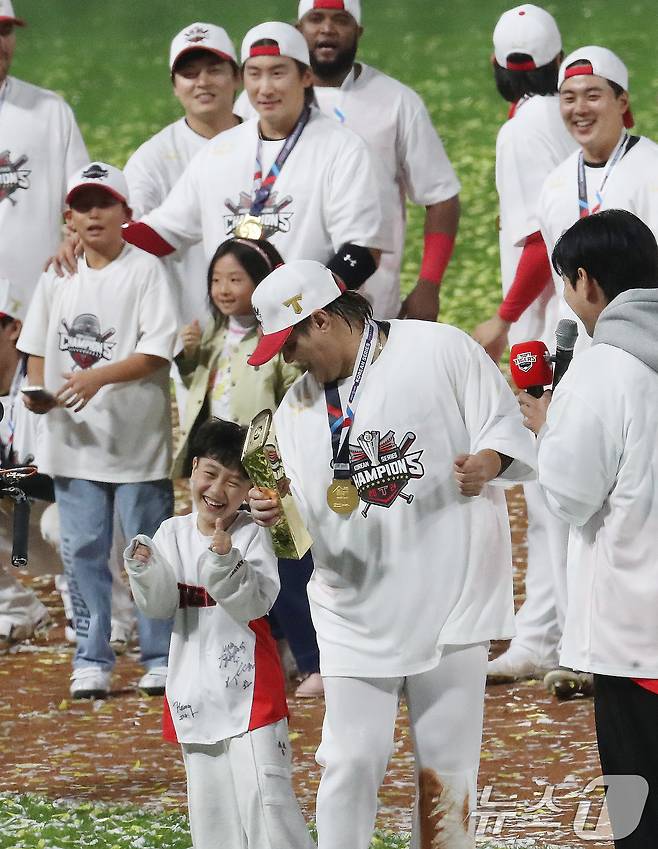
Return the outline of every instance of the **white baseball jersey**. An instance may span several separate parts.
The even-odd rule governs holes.
[[[8,76],[0,90],[0,274],[11,279],[15,287],[15,294],[26,311],[46,260],[55,252],[61,240],[64,202],[68,177],[86,164],[89,158],[71,108],[57,94]]]
[[[160,526],[153,539],[140,535],[135,538],[153,548],[152,560],[144,566],[129,558],[132,544],[125,551],[126,567],[136,604],[145,615],[156,618],[175,616],[169,654],[166,696],[178,741],[182,743],[211,744],[280,720],[287,715],[284,680],[275,644],[265,617],[280,591],[277,564],[268,532],[255,524],[248,513],[239,512],[230,529],[233,547],[227,555],[217,555],[209,550],[211,539],[198,530],[195,513],[169,519]]]
[[[499,130],[496,143],[496,185],[499,197],[500,220],[499,237],[502,288],[505,296],[513,282],[526,238],[539,230],[538,205],[542,186],[547,176],[577,148],[576,143],[566,128],[560,114],[558,96],[529,96],[520,101],[513,116]],[[552,287],[547,287],[510,330],[510,344],[539,338],[553,346],[556,308],[549,303],[556,298]]]
[[[184,117],[163,129],[145,142],[130,156],[123,170],[129,187],[130,204],[133,210],[135,220],[161,205],[193,157],[207,144],[208,140],[190,128]],[[179,320],[181,324],[187,324],[196,319],[203,325],[209,318],[207,299],[207,262],[202,245],[191,245],[189,248],[163,260],[169,273],[176,292]]]
[[[655,546],[658,535],[658,445],[655,438],[655,424],[658,413],[658,358],[656,354],[656,325],[658,318],[658,296],[655,289],[629,291],[615,298],[599,317],[592,347],[575,358],[556,391],[548,411],[546,427],[541,431],[538,456],[540,485],[545,488],[551,508],[571,525],[568,554],[568,608],[560,661],[569,667],[607,675],[658,679],[658,558]],[[618,339],[607,333],[608,344],[597,344],[597,338],[607,320],[617,317]],[[642,349],[646,356],[633,356],[633,349]],[[623,337],[633,343],[627,348]],[[627,309],[634,304],[635,314]]]
[[[64,385],[64,373],[122,361],[135,352],[171,360],[177,329],[176,315],[165,274],[158,259],[126,244],[118,258],[99,271],[88,267],[84,256],[79,259],[77,274],[60,279],[51,268],[41,276],[17,346],[26,353],[45,358],[45,387],[54,394]],[[45,474],[113,483],[143,482],[168,478],[171,459],[171,431],[168,369],[163,367],[146,378],[103,386],[79,413],[60,406],[47,413],[47,423],[35,457],[40,468]]]
[[[263,212],[264,235],[279,251],[286,261],[304,258],[327,263],[343,243],[349,242],[366,247],[388,249],[391,242],[384,231],[376,182],[366,147],[360,139],[313,109],[310,119],[284,165]],[[234,235],[236,227],[250,211],[258,138],[258,120],[254,119],[217,135],[197,154],[163,204],[144,217],[144,221],[177,249],[202,240],[206,259],[211,258],[219,244]],[[263,141],[263,174],[268,172],[283,145],[282,141]]]
[[[375,318],[392,318],[397,316],[400,306],[400,268],[405,239],[406,219],[405,200],[425,206],[449,199],[459,193],[460,185],[423,101],[415,91],[389,76],[363,63],[357,63],[361,70],[355,80],[355,65],[340,87],[315,86],[314,91],[319,108],[326,115],[355,132],[365,140],[371,152],[382,204],[382,210],[392,234],[391,252],[382,256],[379,268],[360,290],[373,304]],[[255,115],[244,92],[236,102],[236,112],[246,118]]]
[[[497,368],[480,347],[461,331],[446,325],[414,321],[392,321],[387,345],[366,374],[349,438],[351,474],[361,499],[356,511],[347,516],[334,513],[327,504],[327,489],[332,480],[330,431],[323,387],[308,373],[291,387],[275,415],[276,432],[284,465],[312,535],[315,570],[307,589],[321,653],[321,670],[324,675],[367,677],[407,676],[429,670],[438,663],[443,644],[463,644],[511,636],[514,632],[509,522],[502,483],[533,477],[535,440],[523,426],[517,402]],[[475,453],[485,447],[518,459],[476,498],[461,497],[452,471],[455,458],[461,453]]]
[[[658,239],[658,145],[643,136],[637,141],[610,171],[603,190],[601,209],[622,209],[634,213],[649,227]],[[579,219],[578,180],[578,152],[574,152],[571,156],[555,169],[545,181],[540,198],[539,215],[541,230],[550,256],[559,236]],[[605,164],[601,167],[585,166],[589,206],[592,210],[597,204],[597,194],[608,168]],[[557,293],[562,294],[563,282],[552,270]]]

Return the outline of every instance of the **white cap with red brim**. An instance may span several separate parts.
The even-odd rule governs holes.
[[[297,260],[280,266],[263,279],[252,294],[252,304],[263,333],[253,353],[248,359],[249,365],[258,366],[267,362],[280,352],[295,326],[311,315],[315,311],[321,309],[338,298],[346,289],[323,264],[312,260]]]
[[[561,88],[566,79],[581,75],[590,75],[600,77],[616,84],[628,93],[629,79],[628,69],[618,56],[608,49],[602,47],[589,45],[574,51],[565,58],[560,67],[558,77],[558,90]],[[624,115],[624,126],[629,128],[635,125],[630,106]]]
[[[6,278],[0,276],[0,319],[5,317],[22,320],[24,319],[24,311],[20,302],[13,294],[13,288],[11,282]]]
[[[14,11],[11,0],[0,0],[0,23],[11,23],[17,26],[25,26],[25,21],[16,17]]]
[[[495,59],[500,66],[512,71],[526,71],[545,66],[554,59],[562,50],[561,36],[554,18],[545,10],[532,4],[524,4],[507,11],[501,16],[494,30],[493,37]],[[514,54],[527,54],[531,59],[521,63],[509,59]]]
[[[129,193],[126,178],[121,170],[109,164],[97,161],[91,163],[77,172],[70,179],[67,186],[66,204],[70,204],[73,197],[79,190],[87,186],[96,186],[102,188],[118,200],[128,205],[129,201]]]
[[[243,65],[250,58],[265,55],[289,57],[300,62],[305,65],[310,65],[310,58],[307,43],[304,37],[295,27],[283,22],[267,22],[256,26],[248,31],[243,40],[241,48],[241,61]],[[274,44],[268,45],[254,46],[258,41],[267,40],[274,42]]]
[[[169,65],[172,72],[177,61],[185,54],[195,50],[204,50],[214,54],[220,58],[234,63],[237,67],[237,57],[234,45],[225,30],[218,26],[208,23],[196,22],[186,27],[175,36],[171,43]]]
[[[361,25],[361,5],[360,0],[300,0],[298,7],[298,20],[301,20],[305,14],[315,9],[329,9],[345,11],[352,15],[357,24]]]

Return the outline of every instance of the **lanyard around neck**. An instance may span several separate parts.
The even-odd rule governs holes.
[[[579,216],[582,218],[599,211],[603,201],[603,190],[614,168],[624,154],[629,138],[628,134],[624,132],[622,136],[608,161],[601,184],[596,194],[596,203],[590,210],[587,188],[584,154],[582,150],[579,152],[578,163],[578,188]]]
[[[297,143],[309,119],[311,110],[308,105],[302,112],[291,133],[286,139],[274,162],[265,178],[263,179],[262,155],[263,141],[259,134],[256,157],[256,164],[253,183],[253,196],[250,211],[250,215],[260,215],[268,200],[275,182],[285,162]]]

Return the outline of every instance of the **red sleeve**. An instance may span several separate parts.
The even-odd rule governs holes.
[[[164,257],[174,252],[175,248],[158,234],[155,230],[145,223],[139,221],[137,222],[130,222],[122,227],[123,240],[139,248],[158,257]]]
[[[644,688],[657,695],[658,695],[658,679],[645,679],[633,678],[633,682]]]
[[[512,323],[518,320],[524,312],[539,296],[551,278],[551,269],[545,244],[540,233],[536,232],[527,237],[521,257],[519,261],[513,283],[498,311],[498,315],[504,320]]]

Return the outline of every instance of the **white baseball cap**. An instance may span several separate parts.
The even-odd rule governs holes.
[[[177,61],[185,54],[192,51],[201,49],[210,52],[227,61],[232,61],[237,67],[237,57],[234,45],[225,30],[218,26],[208,23],[196,22],[186,27],[175,36],[171,43],[169,65],[172,72]]]
[[[91,163],[78,171],[70,179],[67,186],[66,204],[70,204],[71,200],[77,191],[86,186],[100,186],[122,203],[128,204],[129,193],[126,178],[121,170],[106,163],[97,161]]]
[[[280,266],[264,278],[252,294],[252,306],[261,325],[263,334],[248,362],[252,366],[262,365],[279,353],[295,326],[308,317],[316,310],[323,308],[340,296],[345,289],[344,285],[337,282],[332,272],[319,262],[311,260],[297,260]]]
[[[495,59],[501,67],[514,71],[526,71],[545,66],[561,52],[562,44],[560,32],[552,15],[543,9],[532,4],[524,4],[507,11],[501,16],[494,30],[493,37]],[[518,53],[530,55],[531,60],[523,63],[510,61],[508,56]]]
[[[574,76],[585,75],[591,75],[600,77],[617,84],[628,93],[629,79],[628,69],[618,56],[608,49],[602,47],[589,45],[574,51],[565,58],[560,67],[558,75],[558,91],[566,80]],[[629,107],[624,115],[624,125],[628,128],[634,126],[634,119],[629,105]]]
[[[356,20],[357,24],[361,25],[361,5],[360,0],[300,0],[298,8],[298,20],[301,20],[303,16],[314,9],[333,9],[346,11]]]
[[[267,22],[256,26],[249,30],[243,40],[241,50],[241,61],[243,65],[251,57],[263,55],[279,55],[294,59],[308,66],[310,62],[309,50],[305,39],[297,29],[289,24],[281,22]],[[274,41],[275,45],[253,47],[254,43],[262,40],[269,40]]]
[[[24,20],[17,18],[15,15],[11,0],[0,0],[0,23],[5,23],[7,22],[12,23],[18,26],[25,26]]]
[[[0,277],[0,318],[8,317],[23,320],[24,318],[24,311],[21,303],[14,295],[12,285],[8,278]]]

